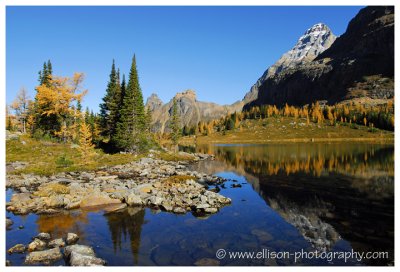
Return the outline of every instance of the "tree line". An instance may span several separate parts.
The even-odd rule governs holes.
[[[209,135],[216,132],[224,132],[236,129],[242,130],[242,121],[247,119],[252,120],[282,117],[291,117],[295,119],[302,118],[309,126],[311,122],[319,124],[326,123],[333,126],[338,125],[351,125],[354,129],[358,125],[368,126],[372,131],[377,128],[392,131],[394,131],[394,105],[391,99],[387,103],[376,105],[371,105],[357,104],[353,102],[346,104],[336,104],[332,106],[326,105],[321,105],[317,102],[301,107],[289,106],[287,103],[284,107],[279,108],[275,105],[270,105],[256,106],[246,111],[231,113],[219,119],[210,120],[209,122],[201,121],[195,126],[184,126],[181,133],[185,136],[196,135]]]
[[[49,59],[40,71],[34,99],[30,99],[26,90],[22,88],[11,105],[7,106],[6,119],[7,130],[18,130],[39,139],[48,139],[66,143],[75,143],[82,147],[87,154],[94,145],[112,152],[122,151],[136,153],[145,151],[158,145],[155,135],[151,131],[151,112],[145,108],[142,91],[140,86],[135,54],[132,59],[127,83],[123,74],[122,79],[113,59],[105,94],[100,105],[100,114],[95,114],[87,108],[82,111],[82,101],[88,91],[83,89],[82,85],[84,78],[84,73],[75,73],[70,77],[64,77],[53,75],[53,66]],[[170,116],[169,128],[171,132],[167,136],[176,147],[181,136],[194,135],[209,135],[216,132],[224,132],[236,129],[242,130],[243,120],[250,119],[262,119],[274,117],[283,117],[302,118],[308,125],[312,122],[320,124],[324,123],[332,126],[340,124],[353,126],[358,125],[368,126],[372,130],[377,128],[394,131],[394,105],[392,100],[380,105],[369,105],[350,103],[346,104],[326,105],[321,105],[317,102],[300,107],[286,105],[281,108],[271,105],[256,106],[247,111],[231,113],[222,118],[208,121],[201,121],[195,126],[182,126],[178,102],[174,98]]]
[[[30,99],[25,88],[22,88],[11,105],[7,106],[6,123],[7,129],[11,131],[18,130],[24,133],[28,133],[38,139],[54,140],[65,143],[73,143],[82,146],[87,152],[96,145],[112,152],[122,151],[136,153],[145,151],[152,147],[157,146],[154,135],[150,132],[151,112],[145,108],[142,91],[139,82],[135,54],[132,59],[127,83],[123,74],[120,78],[120,70],[116,68],[114,59],[113,60],[105,94],[100,105],[100,114],[95,114],[86,107],[86,111],[82,111],[82,100],[88,91],[81,88],[85,76],[81,73],[76,73],[71,77],[62,77],[53,75],[53,68],[50,60],[44,63],[38,79],[39,84],[35,88],[35,94],[34,101]],[[171,120],[172,140],[176,145],[181,135],[181,124],[176,101],[174,101],[174,109],[171,114]]]

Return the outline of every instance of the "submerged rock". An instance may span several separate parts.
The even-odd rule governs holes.
[[[6,219],[6,229],[10,229],[11,227],[14,223],[11,219],[7,218]]]
[[[62,259],[62,255],[59,248],[55,248],[41,251],[37,251],[29,253],[26,257],[25,262],[25,264],[31,264],[40,263],[49,264],[58,260]]]

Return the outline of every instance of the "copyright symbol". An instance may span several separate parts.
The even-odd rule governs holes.
[[[216,257],[219,259],[223,259],[226,255],[226,251],[223,249],[218,249],[216,253]]]

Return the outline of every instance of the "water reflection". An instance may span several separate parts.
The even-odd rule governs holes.
[[[389,251],[392,261],[394,249],[394,146],[362,144],[287,144],[285,145],[261,145],[239,146],[232,145],[200,146],[195,151],[215,154],[217,161],[204,161],[197,166],[198,170],[213,173],[231,171],[244,177],[263,198],[269,206],[279,213],[286,221],[296,227],[303,236],[307,240],[320,250],[330,250],[335,243],[341,238],[350,242],[354,250],[363,251]],[[380,264],[387,264],[387,260],[383,260]]]
[[[120,212],[116,212],[105,215],[110,232],[114,250],[114,254],[122,251],[122,244],[129,238],[131,252],[132,252],[134,263],[138,265],[138,257],[140,246],[142,226],[145,222],[144,218],[145,210],[141,208],[127,208]]]
[[[88,211],[78,210],[76,211],[65,211],[60,214],[50,215],[39,215],[36,221],[38,232],[45,232],[50,233],[52,238],[64,238],[68,232],[72,232],[78,234],[81,241],[85,241],[85,232],[82,226],[88,223],[87,212]]]

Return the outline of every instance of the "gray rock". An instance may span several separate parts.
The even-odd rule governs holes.
[[[269,233],[263,230],[257,229],[255,229],[251,231],[252,234],[256,236],[261,243],[266,242],[267,242],[273,239],[273,236]]]
[[[79,236],[77,234],[73,233],[69,233],[67,234],[66,243],[69,245],[75,244],[79,239]]]
[[[196,209],[206,209],[210,207],[210,205],[209,204],[205,204],[201,203],[202,204],[198,204],[196,207]]]
[[[217,213],[218,211],[218,209],[216,208],[209,207],[211,208],[206,208],[205,211],[207,213]]]
[[[139,206],[143,204],[143,201],[139,195],[133,194],[131,194],[127,197],[126,202],[129,206]]]
[[[21,253],[25,252],[26,248],[25,245],[21,244],[17,244],[6,251],[10,254],[17,253]]]
[[[64,178],[58,178],[56,181],[61,184],[66,185],[70,184],[74,182],[75,182],[75,180]]]
[[[94,256],[86,255],[80,253],[75,251],[72,251],[70,255],[70,257],[69,264],[72,266],[103,266],[107,263],[102,259],[98,258]]]
[[[72,252],[75,252],[84,255],[91,256],[95,256],[95,254],[93,248],[89,246],[76,244],[74,245],[72,245],[65,247],[64,252],[65,257],[68,258],[69,258]]]
[[[42,232],[35,236],[35,238],[39,239],[43,241],[47,241],[51,239],[51,235],[48,233],[46,233]]]
[[[157,206],[162,204],[160,203],[162,203],[164,199],[163,199],[160,197],[155,196],[151,196],[150,199],[151,204],[155,205]]]
[[[63,239],[61,238],[57,238],[59,239],[55,239],[51,241],[48,243],[48,247],[52,248],[59,247],[64,247],[65,245],[65,243]]]
[[[21,193],[29,193],[29,189],[28,191],[26,187],[20,187],[19,189]]]
[[[61,195],[53,195],[45,199],[44,204],[45,202],[46,207],[51,208],[60,208],[64,206],[64,197]]]
[[[32,252],[27,255],[25,260],[25,264],[33,264],[40,263],[49,264],[55,261],[62,259],[62,255],[59,248],[58,247],[52,249]]]
[[[80,207],[80,202],[82,201],[76,201],[72,202],[69,202],[65,207],[65,209],[69,210],[74,209],[76,209]]]
[[[47,243],[39,239],[35,238],[33,242],[31,242],[28,246],[28,251],[40,251],[45,249],[47,245]]]
[[[173,212],[178,214],[182,214],[186,213],[186,210],[184,208],[180,207],[175,207],[173,210]]]
[[[164,200],[160,206],[160,208],[166,211],[168,211],[168,212],[173,210],[173,204],[168,200]]]
[[[14,203],[21,203],[29,201],[32,197],[33,196],[29,193],[21,193],[17,194],[14,194],[11,199],[11,202]]]
[[[127,206],[127,204],[123,203],[120,204],[110,205],[103,208],[103,209],[105,213],[106,214],[107,214],[119,211],[126,208]]]

